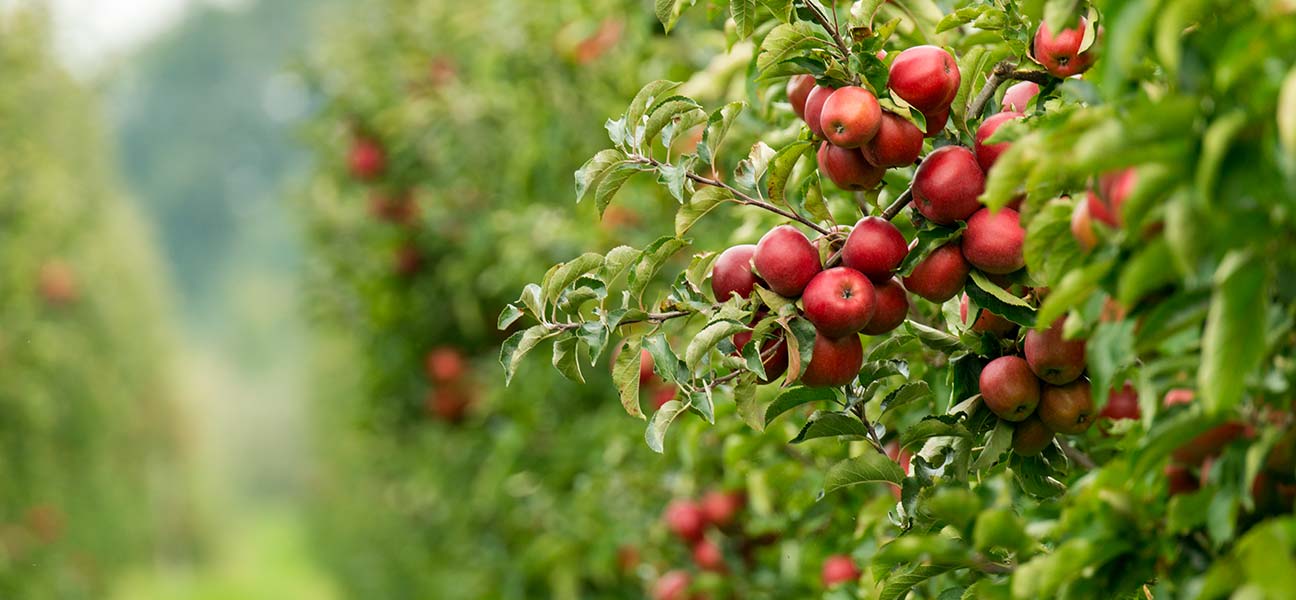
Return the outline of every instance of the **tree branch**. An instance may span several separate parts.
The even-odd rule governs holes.
[[[839,27],[829,21],[822,11],[813,0],[804,0],[803,4],[810,10],[815,19],[825,30],[829,32],[842,55],[843,62],[848,66],[851,55],[850,45],[846,43],[840,34]],[[834,8],[834,22],[836,15],[836,11]],[[859,80],[857,74],[855,79]]]
[[[993,68],[986,83],[978,94],[969,105],[965,114],[965,118],[974,118],[980,115],[1001,84],[1009,80],[1018,80],[1031,81],[1038,84],[1048,83],[1053,77],[1043,71],[1025,70],[1015,70],[1017,66],[1008,61],[1002,61]]]
[[[912,186],[903,192],[898,198],[881,213],[881,217],[887,220],[892,220],[909,204],[912,199]]]
[[[673,319],[681,317],[690,316],[697,313],[689,311],[678,310],[658,313],[647,313],[643,318],[628,319],[621,321],[617,326],[627,325],[647,322],[658,324]],[[549,330],[566,331],[577,329],[581,327],[583,323],[544,323]]]
[[[1071,460],[1088,470],[1092,470],[1097,467],[1096,463],[1088,455],[1072,446],[1070,442],[1059,440],[1063,453]]]

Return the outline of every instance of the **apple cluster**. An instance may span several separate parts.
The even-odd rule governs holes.
[[[710,491],[697,500],[682,498],[669,502],[663,514],[663,521],[672,534],[689,546],[694,564],[702,571],[725,575],[730,572],[724,548],[731,546],[734,551],[745,555],[758,546],[772,541],[763,537],[749,537],[742,530],[739,517],[746,505],[746,494],[740,490],[717,490]],[[651,595],[654,600],[705,600],[703,595],[688,593],[693,578],[685,568],[666,571],[654,582]],[[629,565],[623,564],[623,570]]]
[[[352,179],[370,187],[367,206],[370,216],[378,221],[412,229],[421,214],[412,190],[402,188],[392,191],[382,184],[389,170],[387,150],[378,138],[357,128],[352,134],[346,163],[348,172]],[[403,277],[412,277],[424,267],[424,255],[412,240],[406,239],[395,248],[392,258],[392,271]]]

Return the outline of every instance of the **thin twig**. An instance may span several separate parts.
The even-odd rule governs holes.
[[[811,12],[815,19],[832,37],[842,55],[843,62],[849,65],[851,54],[850,45],[846,43],[841,36],[839,27],[832,22],[831,23],[813,0],[804,0],[804,4]],[[834,8],[834,21],[836,17],[836,11]]]
[[[1032,81],[1038,84],[1044,84],[1050,81],[1051,76],[1044,72],[1028,70],[1015,70],[1016,66],[1009,61],[1002,61],[993,68],[985,84],[977,95],[969,105],[965,114],[966,118],[975,118],[979,116],[988,102],[992,98],[1000,85],[1005,81],[1016,80]]]
[[[724,189],[733,194],[738,203],[759,208],[799,222],[822,234],[830,233],[829,229],[815,222],[788,210],[783,209],[763,200],[747,194],[722,181],[706,177],[690,171],[686,173],[687,178],[697,183]],[[651,157],[645,156],[633,156],[632,159],[642,164],[646,164],[657,167],[663,166],[661,162]]]
[[[628,319],[622,321],[618,323],[618,327],[625,325],[648,322],[658,324],[676,318],[688,316],[695,314],[694,312],[681,310],[672,311],[657,313],[647,313],[644,317]],[[546,327],[551,330],[566,331],[577,329],[584,324],[578,322],[576,323],[545,323]]]
[[[1071,460],[1088,470],[1092,470],[1097,466],[1093,459],[1083,452],[1075,448],[1068,441],[1061,441],[1060,444],[1064,454]]]
[[[903,192],[898,198],[881,213],[881,217],[887,220],[892,220],[909,204],[912,199],[912,186]]]
[[[979,557],[973,562],[976,569],[988,574],[1011,574],[1015,570],[1012,566],[994,562],[983,557]]]
[[[886,451],[879,439],[873,426],[868,419],[865,413],[865,409],[863,399],[861,398],[853,405],[853,410],[855,414],[863,424],[868,432],[868,439],[876,450],[881,454],[886,455]]]

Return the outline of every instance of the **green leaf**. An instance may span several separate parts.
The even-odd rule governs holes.
[[[990,281],[979,270],[972,270],[971,275],[974,285],[965,286],[965,292],[976,305],[993,313],[1025,327],[1034,327],[1036,322],[1035,317],[1035,309],[1028,304],[1025,300],[1014,295]],[[968,317],[970,321],[973,317],[970,313]]]
[[[637,128],[650,107],[655,106],[659,99],[663,98],[678,88],[682,84],[665,80],[656,80],[644,86],[632,100],[624,117],[631,128]]]
[[[628,179],[635,174],[645,172],[650,169],[644,165],[627,160],[615,164],[608,168],[597,180],[597,186],[594,197],[595,205],[601,216]]]
[[[734,397],[738,413],[744,422],[755,431],[764,431],[765,423],[757,394],[756,373],[747,373],[737,378],[734,387]]]
[[[918,381],[903,385],[890,393],[881,401],[881,415],[884,416],[889,412],[894,409],[907,404],[916,400],[930,398],[932,394],[929,384],[925,381]]]
[[[787,381],[799,380],[800,375],[812,360],[815,341],[817,336],[816,329],[807,319],[797,317],[785,323],[784,327],[789,334],[785,338],[788,344],[789,354],[789,365],[787,373]]]
[[[577,197],[577,203],[581,202],[591,191],[595,190],[598,184],[612,167],[625,161],[626,153],[616,149],[606,149],[599,152],[575,172],[575,189]]]
[[[677,237],[683,237],[699,219],[707,214],[716,207],[725,202],[734,200],[733,194],[724,188],[709,186],[701,186],[688,202],[677,211],[675,219],[675,229]]]
[[[762,141],[758,141],[752,147],[747,158],[741,161],[737,166],[734,173],[736,185],[741,189],[759,193],[760,189],[759,183],[766,173],[770,162],[776,155],[776,151]]]
[[[949,565],[925,565],[917,567],[910,571],[893,574],[887,577],[883,586],[878,596],[878,600],[899,600],[905,596],[917,585],[931,578],[949,571],[956,567]]]
[[[971,6],[959,9],[947,15],[939,21],[936,27],[935,32],[939,34],[971,22],[976,19],[985,11],[991,7],[985,6]]]
[[[738,37],[739,40],[743,40],[751,36],[757,21],[757,5],[756,0],[730,0],[729,4],[731,16],[735,23]]]
[[[814,219],[821,222],[833,222],[834,220],[826,204],[822,190],[821,179],[817,171],[806,177],[802,186],[803,206],[807,213]]]
[[[633,298],[639,298],[668,259],[688,244],[683,240],[667,236],[659,238],[647,247],[631,269],[628,282],[628,290]]]
[[[682,96],[672,96],[663,100],[652,108],[644,128],[642,140],[637,140],[646,146],[659,134],[666,125],[677,120],[686,123],[691,120],[694,124],[702,122],[705,118],[705,111],[695,100]]]
[[[573,333],[569,332],[560,336],[554,343],[553,347],[552,364],[563,376],[572,381],[579,383],[585,382],[580,366],[579,353],[579,344],[581,340]]]
[[[562,291],[566,289],[582,276],[600,269],[604,262],[604,257],[597,253],[587,253],[561,265],[542,281],[542,301],[546,304],[550,304],[557,300]]]
[[[642,251],[629,246],[618,246],[607,253],[602,265],[601,278],[606,282],[610,283],[642,256]]]
[[[1073,307],[1085,301],[1098,288],[1098,284],[1110,271],[1114,265],[1114,258],[1101,258],[1079,270],[1069,272],[1051,291],[1037,312],[1037,323],[1052,323]]]
[[[1086,343],[1086,360],[1093,398],[1095,411],[1101,411],[1106,402],[1109,390],[1114,386],[1124,383],[1116,380],[1116,375],[1124,369],[1133,365],[1136,359],[1134,348],[1134,333],[1135,323],[1129,319],[1120,321],[1099,323]]]
[[[960,422],[947,416],[943,417],[927,417],[901,432],[900,444],[902,448],[908,448],[934,437],[955,437],[968,438],[972,437],[971,432]]]
[[[1266,353],[1265,340],[1269,273],[1264,262],[1248,252],[1234,251],[1224,257],[1214,276],[1214,289],[1202,344],[1202,364],[1198,374],[1198,384],[1206,414],[1217,415],[1232,409],[1242,398],[1247,376],[1255,372]]]
[[[655,0],[655,12],[659,20],[668,34],[677,22],[686,4],[691,6],[695,0]]]
[[[810,152],[814,146],[810,141],[799,140],[780,149],[770,161],[768,169],[768,196],[772,203],[778,206],[788,206],[785,198],[787,182],[791,175],[793,169],[802,156]]]
[[[872,450],[866,450],[864,454],[840,462],[831,467],[825,477],[824,495],[843,488],[865,483],[882,482],[900,485],[906,476],[903,470],[893,461],[885,455]]]
[[[972,469],[979,471],[987,469],[997,464],[1002,456],[1011,449],[1014,431],[1014,427],[1008,421],[997,420],[995,427],[992,431],[981,453],[973,464]]]
[[[961,222],[957,227],[947,227],[931,224],[917,232],[916,243],[906,256],[898,268],[897,275],[902,277],[910,275],[915,267],[933,251],[958,238],[962,233],[966,226]]]
[[[667,341],[663,332],[658,331],[643,338],[643,347],[648,350],[654,361],[654,370],[666,380],[672,382],[679,382],[689,379],[689,374],[687,369],[674,352]]]
[[[1047,282],[1055,282],[1065,273],[1077,267],[1081,260],[1081,249],[1070,232],[1070,220],[1074,204],[1063,198],[1056,198],[1045,204],[1033,217],[1028,224],[1024,248],[1024,256],[1029,270]]]
[[[642,339],[637,337],[630,337],[625,339],[621,352],[617,355],[613,368],[613,381],[619,393],[621,403],[628,414],[633,417],[645,419],[640,407],[639,388],[641,363],[642,359]]]
[[[783,392],[774,400],[766,410],[764,416],[764,423],[766,427],[779,416],[797,407],[813,402],[831,401],[838,398],[836,389],[826,388],[794,387]]]
[[[687,282],[701,290],[706,279],[711,273],[714,263],[718,258],[720,253],[716,252],[705,252],[694,255],[694,256],[685,272]]]
[[[500,361],[505,370],[506,379],[504,384],[508,385],[518,365],[524,356],[542,341],[557,334],[557,331],[551,331],[544,325],[536,325],[526,330],[516,333],[508,338],[501,346]]]
[[[818,36],[813,26],[805,21],[796,21],[789,24],[779,24],[765,37],[756,60],[756,68],[762,77],[776,74],[767,72],[790,58],[805,55],[810,49],[827,46],[827,41]]]
[[[591,366],[595,366],[599,358],[606,346],[610,333],[609,328],[603,321],[590,321],[582,324],[580,328],[577,330],[577,334],[587,347]]]
[[[862,439],[868,437],[868,429],[858,418],[853,415],[841,412],[825,412],[821,411],[814,414],[807,423],[789,443],[796,444],[812,439],[839,436],[854,436]]]
[[[664,452],[664,439],[667,430],[679,414],[685,410],[684,405],[677,400],[671,400],[663,405],[653,416],[645,431],[645,440],[650,449],[660,454]]]
[[[513,304],[507,304],[500,314],[497,320],[497,329],[502,331],[509,327],[521,317],[525,314]]]
[[[545,305],[541,299],[542,293],[541,287],[538,284],[533,283],[525,285],[519,299],[537,319],[543,319],[545,312],[544,313]]]
[[[1202,138],[1202,149],[1196,173],[1196,189],[1207,204],[1213,204],[1216,183],[1221,165],[1232,141],[1247,123],[1247,114],[1239,108],[1216,119],[1207,129]]]
[[[962,341],[957,337],[950,334],[907,319],[904,324],[905,328],[925,345],[934,350],[949,353],[957,352],[962,349]]]
[[[748,330],[747,326],[737,321],[729,320],[721,320],[710,323],[694,336],[685,352],[685,362],[690,372],[695,371],[704,358],[723,340],[732,337],[734,334]]]
[[[702,139],[697,149],[697,154],[700,160],[709,165],[714,165],[714,158],[721,146],[733,123],[746,107],[746,103],[739,101],[734,101],[711,113],[708,119],[708,125],[704,131]]]

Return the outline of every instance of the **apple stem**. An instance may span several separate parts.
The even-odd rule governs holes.
[[[722,181],[706,177],[692,171],[688,171],[685,177],[697,183],[724,189],[732,193],[739,204],[753,206],[801,223],[822,234],[830,233],[829,229],[813,221],[791,211],[780,208],[763,200],[747,194]],[[655,167],[660,167],[664,164],[650,156],[631,156],[635,161]]]

